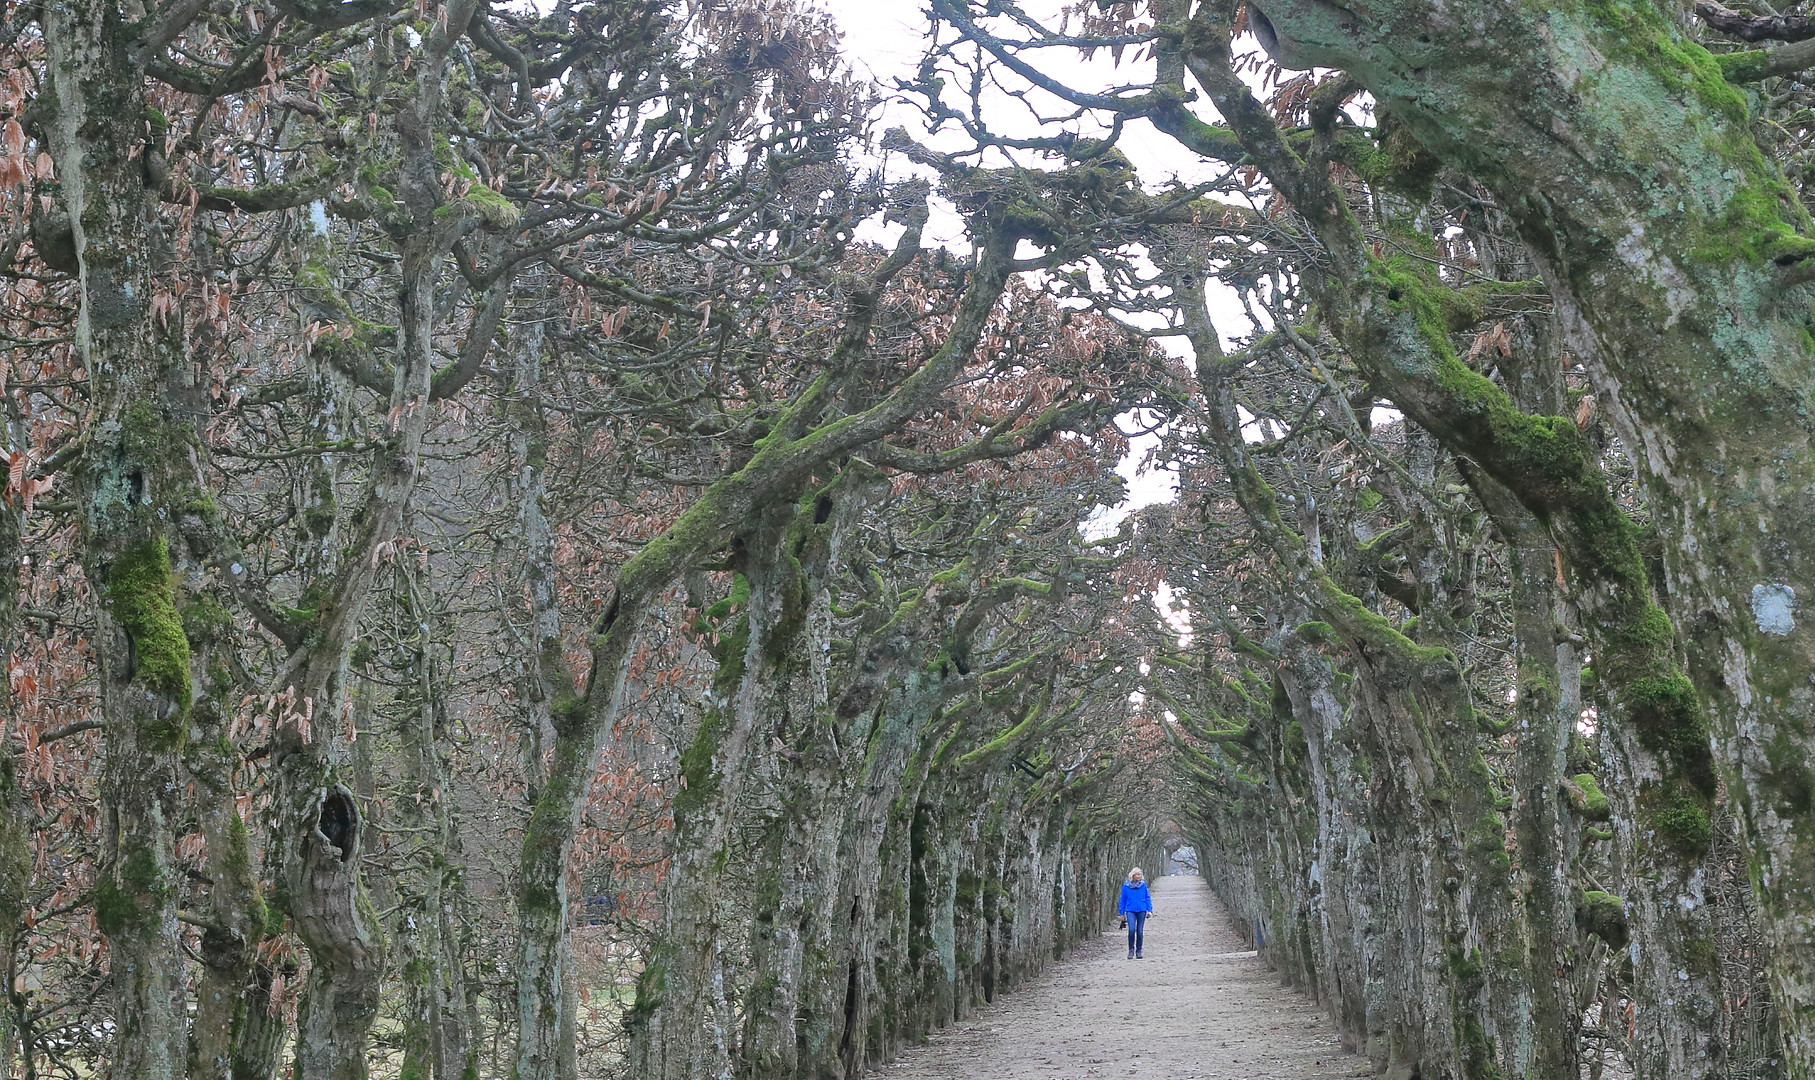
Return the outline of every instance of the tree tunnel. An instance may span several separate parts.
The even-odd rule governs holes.
[[[0,724],[1,1069],[11,1076],[198,1080],[855,1078],[1026,985],[1110,926],[1129,867],[1201,876],[1257,956],[1324,1015],[1358,1066],[1398,1080],[1815,1076],[1811,504],[1810,24],[1802,10],[1667,0],[1257,0],[929,1],[914,36],[878,26],[878,5],[624,0],[552,3],[72,0],[0,10],[1,639],[9,691]],[[861,34],[914,55],[882,83],[854,70]]]

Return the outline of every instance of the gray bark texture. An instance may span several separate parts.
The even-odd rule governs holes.
[[[54,108],[42,119],[56,164],[81,288],[76,347],[96,376],[93,396],[101,421],[81,468],[84,563],[95,589],[101,708],[106,734],[103,819],[104,865],[97,887],[96,919],[112,950],[114,1034],[109,1066],[117,1077],[180,1078],[186,1067],[186,1022],[176,904],[175,832],[177,761],[194,695],[190,651],[176,603],[175,583],[184,552],[172,550],[174,513],[186,500],[183,435],[175,423],[173,400],[186,377],[170,332],[151,319],[154,244],[140,155],[149,133],[137,58],[109,3],[58,7],[43,22]]]
[[[1750,137],[1745,97],[1661,5],[1436,8],[1419,2],[1370,5],[1364,15],[1329,3],[1261,3],[1270,48],[1293,65],[1326,64],[1347,69],[1439,156],[1471,171],[1499,195],[1541,269],[1574,352],[1586,362],[1599,395],[1637,459],[1664,545],[1670,613],[1682,628],[1694,695],[1707,708],[1711,731],[1693,730],[1680,740],[1712,744],[1717,768],[1745,810],[1792,1070],[1815,1069],[1811,915],[1804,907],[1808,825],[1793,793],[1811,752],[1810,629],[1795,613],[1808,591],[1812,453],[1805,400],[1813,358],[1791,299],[1805,289],[1795,269],[1810,252],[1810,219]],[[1705,907],[1692,870],[1654,853],[1673,841],[1705,845],[1714,775],[1673,777],[1674,768],[1645,766],[1693,718],[1641,698],[1632,705],[1633,773],[1620,778],[1638,807],[1632,846],[1657,869],[1656,908],[1640,915],[1663,936],[1640,954],[1640,964],[1660,964],[1685,941],[1707,940],[1702,927],[1680,924]],[[1716,1076],[1721,1064],[1696,1035],[1662,1028],[1651,1075]],[[1700,985],[1715,974],[1706,960],[1686,967],[1692,1011],[1715,1008]],[[1633,628],[1607,625],[1605,635],[1632,634]]]

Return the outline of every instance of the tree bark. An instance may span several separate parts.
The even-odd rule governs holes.
[[[89,373],[94,426],[77,480],[77,503],[83,507],[83,564],[98,602],[94,637],[106,741],[102,780],[102,861],[96,884],[96,918],[109,943],[115,1023],[109,1067],[113,1075],[157,1080],[184,1075],[186,1016],[174,846],[178,759],[193,695],[190,652],[178,610],[169,529],[185,486],[178,463],[187,436],[171,423],[166,386],[176,375],[175,329],[151,320],[153,223],[140,155],[148,137],[142,76],[129,52],[131,35],[111,3],[89,1],[41,11],[47,53],[47,108],[39,118],[57,171],[63,208],[70,218],[81,289],[75,350]]]
[[[478,1068],[466,1022],[465,978],[460,961],[460,927],[458,917],[464,899],[462,847],[448,792],[440,739],[444,707],[437,693],[436,648],[437,617],[423,600],[426,584],[400,568],[398,605],[406,631],[398,637],[414,646],[408,671],[415,683],[399,695],[398,742],[403,762],[404,795],[391,810],[407,840],[400,851],[404,866],[394,877],[399,915],[394,935],[404,994],[402,1074],[409,1077],[456,1080]]]
[[[549,440],[539,405],[542,357],[541,322],[531,321],[516,344],[516,390],[526,401],[513,409],[512,486],[520,529],[520,574],[527,607],[517,615],[525,620],[518,694],[522,710],[530,804],[540,805],[551,772],[551,757],[560,746],[555,717],[572,709],[578,701],[565,654],[552,529],[543,505]],[[569,988],[574,979],[564,853],[540,852],[533,868],[526,861],[519,881],[517,971],[518,1036],[515,1067],[519,1080],[577,1080],[575,1013]]]
[[[1322,961],[1317,966],[1320,994],[1340,1033],[1346,1050],[1364,1052],[1370,1040],[1370,1018],[1383,1014],[1379,976],[1367,961],[1366,939],[1373,936],[1381,877],[1371,831],[1364,769],[1353,760],[1358,742],[1348,715],[1335,690],[1335,675],[1325,657],[1297,634],[1282,642],[1280,680],[1305,734],[1310,794],[1316,817],[1314,843],[1316,870],[1306,866],[1304,876],[1318,911]],[[1254,910],[1246,905],[1235,910]]]
[[[286,671],[296,710],[274,732],[278,845],[283,902],[313,961],[297,1021],[297,1080],[365,1080],[368,1064],[368,1037],[380,1003],[386,948],[384,932],[367,900],[359,877],[365,818],[355,795],[340,779],[345,748],[336,737],[345,695],[345,655],[373,589],[379,565],[399,534],[420,472],[421,451],[432,410],[438,276],[451,245],[477,228],[480,221],[465,203],[448,203],[438,177],[437,126],[442,120],[446,58],[464,34],[475,9],[474,0],[450,0],[414,58],[414,90],[394,115],[401,158],[393,176],[408,224],[400,236],[399,343],[389,410],[389,428],[374,459],[366,501],[353,527],[343,556],[325,582],[304,643],[292,656]],[[488,348],[489,340],[467,341],[467,352]]]
[[[1511,551],[1512,598],[1517,671],[1514,826],[1518,853],[1531,1008],[1529,1057],[1518,1063],[1522,1074],[1536,1077],[1577,1074],[1580,1017],[1573,981],[1564,976],[1574,968],[1577,953],[1571,861],[1574,853],[1563,786],[1566,781],[1568,749],[1582,705],[1579,693],[1580,654],[1562,628],[1566,611],[1556,583],[1554,546],[1546,529],[1502,489],[1487,508]],[[1474,490],[1485,493],[1492,481],[1477,477]]]
[[[842,1007],[834,1014],[823,967],[837,967],[833,946],[837,910],[849,864],[838,858],[850,798],[852,758],[856,750],[847,719],[828,709],[828,671],[832,633],[830,580],[844,572],[840,550],[865,511],[867,483],[858,474],[807,498],[786,530],[752,568],[754,574],[782,581],[788,607],[783,633],[765,644],[764,653],[772,665],[764,725],[780,753],[775,804],[779,808],[757,849],[762,853],[750,955],[752,970],[761,974],[746,1004],[741,1073],[754,1078],[792,1078],[837,1055],[834,1031],[842,1022]]]
[[[1697,692],[1716,719],[1713,745],[1745,811],[1792,1071],[1815,1069],[1815,906],[1809,846],[1815,837],[1804,781],[1815,747],[1815,699],[1799,688],[1815,657],[1809,621],[1796,615],[1811,594],[1815,464],[1805,398],[1815,360],[1795,311],[1806,290],[1799,267],[1815,247],[1807,214],[1750,136],[1745,99],[1666,10],[1650,5],[1438,8],[1426,2],[1381,3],[1360,21],[1321,0],[1265,0],[1262,39],[1286,63],[1335,65],[1350,72],[1437,154],[1483,178],[1515,221],[1543,272],[1572,346],[1641,468],[1653,514],[1664,536],[1670,607],[1684,628]],[[1682,791],[1665,771],[1635,773],[1638,844],[1650,837],[1687,850],[1706,846],[1708,802]],[[1665,1075],[1713,1076],[1719,1061],[1693,1044],[1669,1049]],[[1638,724],[1635,742],[1708,741],[1666,714]],[[1693,912],[1705,904],[1690,875],[1670,873],[1658,903]]]

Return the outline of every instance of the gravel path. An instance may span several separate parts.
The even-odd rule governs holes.
[[[1304,995],[1283,987],[1231,928],[1220,905],[1199,877],[1164,877],[1152,884],[1158,915],[1148,922],[1143,960],[1127,961],[1125,934],[1113,931],[1082,945],[1036,981],[1002,997],[966,1021],[938,1033],[871,1076],[895,1080],[1062,1080],[1139,1075],[1167,1080],[1330,1080],[1373,1075],[1365,1059],[1342,1052],[1323,1012]]]

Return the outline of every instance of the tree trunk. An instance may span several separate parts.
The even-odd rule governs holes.
[[[1569,745],[1580,710],[1578,652],[1562,630],[1564,610],[1555,578],[1555,548],[1547,531],[1508,494],[1484,477],[1474,481],[1511,553],[1512,605],[1517,656],[1513,824],[1517,844],[1531,1016],[1529,1056],[1516,1064],[1521,1075],[1536,1077],[1577,1075],[1580,1017],[1573,982],[1564,975],[1573,969],[1577,938],[1566,803],[1563,794]]]
[[[1230,68],[1228,41],[1234,5],[1211,2],[1195,13],[1184,65],[1202,82],[1236,134],[1303,214],[1329,256],[1308,275],[1339,337],[1375,386],[1453,452],[1470,456],[1545,524],[1572,573],[1571,588],[1609,678],[1610,700],[1602,718],[1613,744],[1627,748],[1632,791],[1612,793],[1642,811],[1643,828],[1623,834],[1635,861],[1634,933],[1647,960],[1638,964],[1640,1056],[1656,1052],[1667,1076],[1698,1076],[1712,1066],[1716,1026],[1706,992],[1707,920],[1693,884],[1708,839],[1705,823],[1715,790],[1702,707],[1682,671],[1672,622],[1654,601],[1634,527],[1615,500],[1591,448],[1568,418],[1525,414],[1499,387],[1466,366],[1450,344],[1447,317],[1433,314],[1446,299],[1468,302],[1416,260],[1374,254],[1325,169],[1301,160]],[[1267,6],[1255,25],[1265,40],[1296,64],[1296,39],[1269,20],[1275,6],[1320,33],[1350,33],[1319,21],[1334,8],[1288,3]],[[1568,294],[1557,293],[1564,329],[1572,327]],[[1513,184],[1499,192],[1526,213],[1534,204],[1513,198]],[[1500,109],[1483,98],[1470,105],[1484,112]],[[1356,70],[1365,83],[1371,69],[1361,63]],[[1513,112],[1500,110],[1493,122],[1504,122]],[[1479,156],[1457,162],[1478,168]],[[1553,256],[1535,250],[1540,266]],[[1496,80],[1511,69],[1495,67]]]
[[[718,682],[721,694],[681,761],[685,787],[674,799],[674,856],[663,890],[663,926],[638,989],[638,1071],[652,1080],[727,1075],[739,1057],[737,1028],[718,951],[727,929],[723,922],[724,879],[741,802],[759,754],[770,738],[771,710],[794,714],[810,724],[816,711],[810,669],[795,683],[789,663],[809,654],[798,642],[810,621],[804,582],[790,548],[796,510],[786,503],[768,508],[739,547],[747,554],[740,568],[749,585],[746,610],[726,636]],[[775,1018],[789,1028],[784,1036],[768,1036],[765,1049],[791,1074],[794,1049],[790,1015]],[[789,979],[788,996],[797,971],[769,970],[764,975]],[[777,960],[799,962],[785,944]],[[779,933],[798,933],[798,927],[774,928]]]
[[[227,735],[229,717],[223,702],[209,699],[196,707],[196,737],[186,754],[187,773],[194,784],[197,826],[206,844],[206,870],[210,879],[207,928],[203,932],[200,951],[201,969],[197,987],[188,1066],[191,1080],[228,1080],[233,1074],[234,1049],[238,1034],[245,1029],[253,997],[253,970],[257,948],[266,934],[267,913],[254,872],[249,833],[237,806],[239,752]]]
[[[1326,658],[1295,634],[1282,643],[1281,680],[1304,732],[1311,801],[1316,815],[1315,836],[1316,868],[1305,867],[1305,879],[1318,909],[1322,962],[1318,966],[1320,995],[1336,1024],[1346,1050],[1361,1052],[1369,1045],[1369,1017],[1381,1015],[1379,978],[1370,968],[1365,940],[1373,935],[1380,876],[1375,864],[1378,848],[1371,840],[1364,769],[1354,762],[1356,741],[1347,713],[1335,690],[1335,677]]]
[[[511,614],[524,619],[518,699],[522,705],[530,805],[539,805],[551,773],[551,757],[560,747],[555,714],[572,710],[578,702],[565,655],[552,528],[543,507],[549,441],[546,424],[539,407],[542,355],[541,321],[531,321],[516,344],[516,389],[526,402],[513,408],[512,485],[520,530],[519,571],[527,608]],[[518,979],[516,1072],[519,1080],[577,1080],[575,1010],[572,1005],[573,964],[565,851],[558,842],[553,850],[538,848],[535,863],[525,862],[519,882]]]
[[[275,732],[273,753],[283,900],[314,962],[298,1015],[296,1080],[363,1080],[367,1071],[369,1034],[380,1002],[385,960],[384,933],[365,897],[359,871],[365,821],[357,800],[339,778],[347,748],[339,737],[346,652],[372,592],[378,566],[394,544],[419,477],[422,446],[433,408],[439,274],[451,247],[478,227],[483,217],[470,200],[449,201],[438,177],[445,136],[436,129],[445,95],[445,62],[473,18],[475,0],[448,0],[412,58],[414,87],[394,116],[400,161],[391,174],[408,227],[399,229],[399,343],[385,432],[373,460],[367,498],[308,627],[309,634],[286,668],[295,711]],[[491,344],[492,323],[478,318],[464,352],[482,357]]]
[[[420,595],[427,585],[400,567],[400,595],[396,599],[404,629],[399,638],[414,645],[409,672],[415,683],[399,696],[398,743],[402,758],[405,791],[392,810],[406,839],[400,849],[403,868],[396,876],[399,917],[394,935],[404,992],[402,1075],[409,1077],[456,1080],[477,1067],[466,1025],[466,996],[456,913],[464,898],[461,847],[448,793],[440,746],[442,705],[438,697],[434,631],[439,622]]]
[[[101,860],[95,888],[96,920],[109,942],[115,1016],[109,1067],[114,1076],[159,1080],[184,1074],[186,1059],[185,965],[177,920],[178,874],[174,859],[175,795],[182,785],[176,764],[193,695],[189,645],[184,636],[168,539],[183,489],[181,458],[188,436],[171,423],[165,384],[174,378],[180,329],[151,320],[153,225],[140,154],[149,135],[141,75],[128,53],[131,35],[110,3],[88,1],[40,12],[48,54],[45,129],[78,262],[81,304],[76,327],[77,361],[90,372],[91,432],[75,492],[83,513],[83,563],[97,604],[94,644],[106,745],[102,776]]]
[[[298,973],[293,969],[280,972],[276,964],[261,960],[253,968],[250,985],[233,1029],[230,1070],[231,1080],[269,1080],[276,1075],[289,1034],[287,1021],[281,1010],[274,1007],[272,994],[279,974],[291,980]]]
[[[31,868],[30,833],[16,779],[12,754],[6,753],[0,765],[0,932],[5,933],[6,972],[16,971],[16,931],[27,902]],[[9,690],[4,718],[9,730],[19,731],[16,704],[12,694],[13,649],[19,641],[18,604],[22,581],[22,556],[23,510],[0,496],[0,644],[0,680],[6,680]],[[0,1030],[0,1070],[11,1075],[16,1047],[21,1034],[9,990],[0,996]],[[8,444],[23,453],[27,444],[21,425],[15,425],[9,414],[4,427]]]
[[[1199,294],[1185,315],[1204,397],[1207,435],[1249,520],[1288,580],[1305,583],[1306,601],[1323,620],[1286,631],[1343,647],[1355,664],[1349,704],[1361,719],[1355,742],[1368,761],[1371,832],[1381,851],[1383,888],[1376,913],[1398,938],[1397,963],[1387,969],[1387,1005],[1383,1042],[1370,1029],[1370,1055],[1388,1075],[1489,1076],[1496,1070],[1496,1023],[1517,1027],[1522,1018],[1494,1016],[1495,979],[1524,980],[1523,964],[1513,963],[1510,861],[1466,683],[1454,652],[1408,639],[1331,580],[1315,550],[1282,521],[1276,497],[1249,460],[1229,379],[1231,366],[1209,328]],[[1457,598],[1439,590],[1441,558],[1413,550],[1413,566],[1429,565],[1418,629],[1420,639],[1441,641],[1452,625]],[[1293,892],[1305,878],[1302,854],[1275,874]],[[1277,937],[1296,932],[1296,926],[1274,924]],[[1296,921],[1289,908],[1274,906],[1283,918]],[[1286,823],[1268,833],[1297,834]],[[1498,1033],[1516,1040],[1517,1030]]]
[[[1815,363],[1797,308],[1808,301],[1799,266],[1815,247],[1808,216],[1750,136],[1744,95],[1726,83],[1714,58],[1685,37],[1673,11],[1647,4],[1551,6],[1387,4],[1367,20],[1345,20],[1321,0],[1266,0],[1264,38],[1290,64],[1330,64],[1352,72],[1434,152],[1480,175],[1517,222],[1545,276],[1572,345],[1642,470],[1653,514],[1664,536],[1671,609],[1685,628],[1698,692],[1716,719],[1714,746],[1747,814],[1763,920],[1769,932],[1791,1071],[1815,1070],[1815,863],[1806,854],[1815,837],[1805,778],[1815,754],[1815,699],[1797,689],[1815,662],[1815,636],[1798,609],[1815,590],[1815,455],[1805,402]],[[1707,845],[1707,803],[1682,793],[1667,775],[1634,774],[1638,834],[1690,851]],[[1707,741],[1704,732],[1662,710],[1632,736],[1643,742]],[[1720,1063],[1693,1043],[1666,1049],[1668,1076],[1712,1076]],[[1692,911],[1705,903],[1691,875],[1669,872],[1659,904]]]
[[[807,500],[758,573],[792,579],[785,587],[790,611],[783,619],[784,633],[765,644],[764,653],[774,665],[764,726],[780,749],[777,803],[782,813],[769,823],[761,845],[757,909],[752,921],[751,970],[761,974],[746,1003],[741,1075],[769,1080],[814,1074],[815,1063],[836,1059],[835,1031],[842,1026],[842,985],[835,1013],[820,982],[826,977],[821,967],[837,967],[832,946],[847,864],[839,859],[839,848],[850,797],[854,748],[847,718],[828,707],[828,668],[832,634],[830,579],[842,574],[841,548],[862,517],[867,491],[860,480],[834,484]]]

